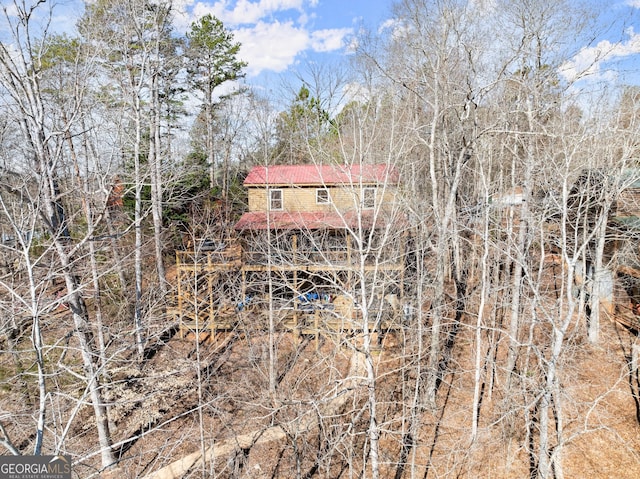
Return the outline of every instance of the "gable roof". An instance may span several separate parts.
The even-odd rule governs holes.
[[[244,181],[244,186],[283,185],[295,185],[299,186],[308,185],[357,184],[361,183],[370,184],[386,183],[393,184],[398,184],[398,173],[394,167],[384,164],[359,164],[357,165],[293,165],[257,166],[252,168]]]

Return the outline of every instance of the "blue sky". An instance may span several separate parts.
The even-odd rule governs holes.
[[[350,41],[360,25],[365,25],[374,31],[390,17],[392,0],[174,0],[176,30],[184,32],[195,19],[209,12],[221,19],[227,28],[233,31],[236,39],[242,44],[241,57],[248,62],[247,83],[264,83],[264,79],[295,70],[308,61],[329,61],[341,58],[348,54]],[[576,46],[577,55],[565,65],[563,73],[567,79],[573,79],[577,73],[588,73],[591,80],[610,82],[635,82],[640,76],[640,0],[586,0],[603,13],[601,18],[602,32],[588,45]],[[49,0],[47,4],[54,5],[53,25],[56,30],[72,32],[76,19],[82,12],[82,2],[78,0]],[[469,0],[486,8],[496,7],[495,0]],[[10,11],[12,0],[0,0]],[[615,22],[615,28],[606,28],[607,22]],[[27,5],[38,0],[26,0]]]
[[[248,63],[245,82],[259,89],[279,89],[283,79],[296,83],[291,74],[304,69],[306,63],[331,63],[339,61],[349,54],[349,46],[358,29],[362,26],[376,30],[390,15],[392,0],[173,0],[176,30],[180,33],[186,32],[192,22],[206,14],[212,14],[222,20],[225,26],[234,33],[234,39],[242,44],[240,57]],[[82,14],[84,2],[80,0],[47,0],[47,4],[39,6],[40,18],[46,18],[47,6],[53,6],[52,29],[57,32],[73,34],[77,20]],[[11,14],[13,0],[0,0],[0,4]],[[4,24],[0,16],[0,40],[6,39],[10,41],[3,32]],[[34,4],[39,0],[25,0],[27,5]]]
[[[363,23],[374,28],[389,15],[390,5],[389,1],[370,0],[177,0],[178,10],[186,13],[178,16],[178,28],[186,28],[192,19],[210,13],[221,19],[227,28],[234,30],[235,38],[243,45],[241,54],[248,63],[248,79],[266,72],[283,73],[303,59],[318,56],[343,55],[359,25]]]
[[[592,82],[599,81],[610,83],[627,83],[640,84],[640,0],[615,0],[608,2],[597,0],[590,1],[596,9],[600,8],[600,15],[595,34],[589,45],[576,45],[576,55],[565,64],[561,72],[566,79],[573,80],[578,75]]]
[[[234,31],[236,39],[243,44],[242,56],[248,63],[248,79],[266,72],[279,73],[295,68],[296,64],[307,59],[335,58],[347,54],[351,38],[362,24],[375,31],[390,17],[393,0],[174,0],[178,10],[184,13],[178,16],[178,28],[185,28],[195,18],[207,13],[212,13],[222,20],[226,26]],[[598,78],[619,79],[621,75],[635,74],[634,65],[640,52],[640,0],[585,0],[601,13],[600,24],[601,32],[590,45],[585,45],[574,59],[566,65],[566,74],[569,78],[577,71],[588,73]],[[470,3],[481,3],[488,9],[495,7],[495,0],[470,0]]]
[[[265,73],[283,73],[304,59],[318,56],[333,57],[345,55],[350,39],[362,24],[374,29],[389,16],[391,4],[389,0],[174,0],[175,22],[178,31],[184,32],[195,19],[209,13],[221,19],[227,28],[234,32],[235,39],[243,45],[241,55],[248,63],[247,75],[249,80]],[[55,4],[53,26],[56,31],[73,31],[76,19],[82,12],[82,2],[78,0],[56,0]],[[13,0],[0,0],[3,5],[10,5]],[[34,4],[36,0],[27,0]]]

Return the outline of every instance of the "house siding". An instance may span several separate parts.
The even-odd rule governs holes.
[[[281,189],[283,193],[283,210],[291,212],[344,212],[356,209],[358,203],[354,196],[360,194],[359,187],[342,186],[336,187],[327,187],[332,202],[328,204],[316,204],[316,190],[323,187],[273,187],[273,189]],[[263,187],[258,188],[254,187],[248,189],[248,208],[250,212],[268,212],[269,197],[267,188]],[[382,203],[383,208],[394,203],[395,195],[391,188],[378,188],[376,190],[376,204]],[[374,187],[370,185],[364,187]]]

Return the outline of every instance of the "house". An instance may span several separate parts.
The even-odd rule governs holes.
[[[404,274],[407,258],[405,253],[408,229],[397,200],[398,173],[393,167],[384,164],[354,165],[297,165],[257,166],[250,170],[244,182],[248,195],[248,209],[235,225],[235,240],[223,247],[198,251],[178,252],[178,314],[186,328],[221,330],[232,327],[238,316],[248,311],[277,312],[280,325],[303,332],[313,330],[356,330],[360,327],[359,316],[363,311],[374,312],[377,324],[390,328],[397,315],[404,292]],[[372,288],[364,293],[361,287],[365,283]]]

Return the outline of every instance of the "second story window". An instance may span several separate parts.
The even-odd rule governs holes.
[[[364,188],[363,190],[362,209],[371,209],[375,208],[376,198],[376,188]]]
[[[269,210],[283,210],[283,191],[279,189],[269,190]]]
[[[322,189],[316,189],[316,204],[322,205],[326,205],[331,203],[331,202],[328,189],[324,188],[320,188]]]

